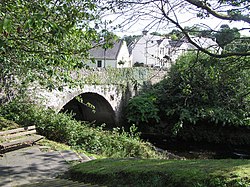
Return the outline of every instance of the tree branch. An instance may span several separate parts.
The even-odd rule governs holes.
[[[199,0],[184,0],[187,2],[191,4],[196,6],[197,7],[205,10],[209,13],[215,17],[223,20],[236,21],[243,21],[249,24],[250,24],[250,17],[242,15],[243,14],[238,15],[240,14],[234,15],[230,15],[220,14],[219,12],[215,11],[209,7],[206,3]]]
[[[185,36],[187,38],[188,42],[195,46],[198,50],[209,55],[213,57],[220,58],[224,58],[232,56],[250,56],[250,52],[232,52],[228,53],[220,54],[213,53],[206,49],[200,46],[194,41],[192,39],[186,30],[176,21],[169,17],[165,11],[163,5],[160,9],[164,17],[179,28]],[[190,0],[192,1],[194,0]]]

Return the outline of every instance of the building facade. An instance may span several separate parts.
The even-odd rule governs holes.
[[[138,65],[152,67],[168,68],[183,54],[189,51],[194,51],[198,49],[184,38],[180,40],[173,40],[159,36],[151,35],[144,32],[141,38],[140,38],[129,46],[129,49],[133,65]],[[210,38],[196,37],[192,37],[192,40],[198,45],[203,48],[219,53],[220,51],[218,44]]]
[[[108,67],[117,68],[121,68],[132,67],[132,63],[130,57],[127,45],[125,41],[123,40],[119,40],[115,42],[112,48],[105,49],[101,47],[93,48],[95,49],[90,50],[90,57],[94,59],[94,62],[89,61],[87,64],[90,67],[104,68]]]

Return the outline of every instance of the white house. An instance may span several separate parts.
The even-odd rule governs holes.
[[[179,56],[188,51],[197,50],[197,48],[186,40],[185,39],[176,41],[166,38],[160,36],[148,35],[145,31],[142,37],[129,46],[130,48],[130,53],[132,60],[132,64],[138,63],[142,63],[147,66],[156,67],[170,67],[172,63],[174,63]],[[200,46],[214,52],[220,51],[217,43],[210,38],[196,37],[192,37],[192,40],[196,42]]]
[[[169,45],[166,46],[166,48],[168,48],[169,53],[167,54],[173,63],[174,62],[175,62],[179,56],[189,51],[194,51],[198,49],[192,44],[186,40],[185,39],[176,41],[172,40],[169,39]],[[198,37],[191,37],[192,40],[198,45],[203,48],[211,51],[220,53],[221,51],[220,47],[218,45],[215,41],[210,38]]]
[[[143,36],[133,43],[130,47],[131,55],[130,53],[132,60],[132,64],[138,63],[142,63],[147,66],[153,66],[157,64],[158,64],[158,54],[159,44],[162,42],[163,38],[164,37],[152,35],[146,33],[146,31],[144,31]]]
[[[123,40],[119,40],[115,42],[112,48],[104,49],[102,47],[98,47],[90,50],[90,57],[95,59],[95,63],[91,62],[89,62],[86,64],[90,67],[108,67],[119,68],[132,67],[132,65],[128,49],[126,42]]]

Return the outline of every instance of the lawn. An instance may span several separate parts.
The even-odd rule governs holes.
[[[217,187],[235,187],[239,186],[248,187],[250,186],[250,160],[235,160],[231,159],[219,160],[170,160],[136,159],[99,159],[92,161],[76,165],[71,168],[69,172],[70,177],[75,180],[100,184],[110,186],[126,186],[161,187],[159,186],[168,187],[166,186],[175,187]]]

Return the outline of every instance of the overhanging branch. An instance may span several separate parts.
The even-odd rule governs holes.
[[[217,18],[225,20],[234,21],[243,21],[249,24],[250,24],[250,18],[249,16],[245,16],[240,14],[234,15],[229,15],[221,14],[218,12],[210,8],[206,3],[199,0],[184,0],[187,2],[191,4],[196,6],[197,7],[205,10],[212,15]]]
[[[217,58],[224,58],[234,56],[250,56],[250,52],[231,52],[220,54],[213,53],[210,51],[200,46],[194,41],[192,39],[186,30],[176,21],[169,17],[167,13],[165,12],[163,4],[162,5],[160,8],[161,11],[164,17],[179,28],[185,36],[190,44],[194,45],[198,50],[211,56]],[[197,1],[195,0],[187,0],[190,1]]]

